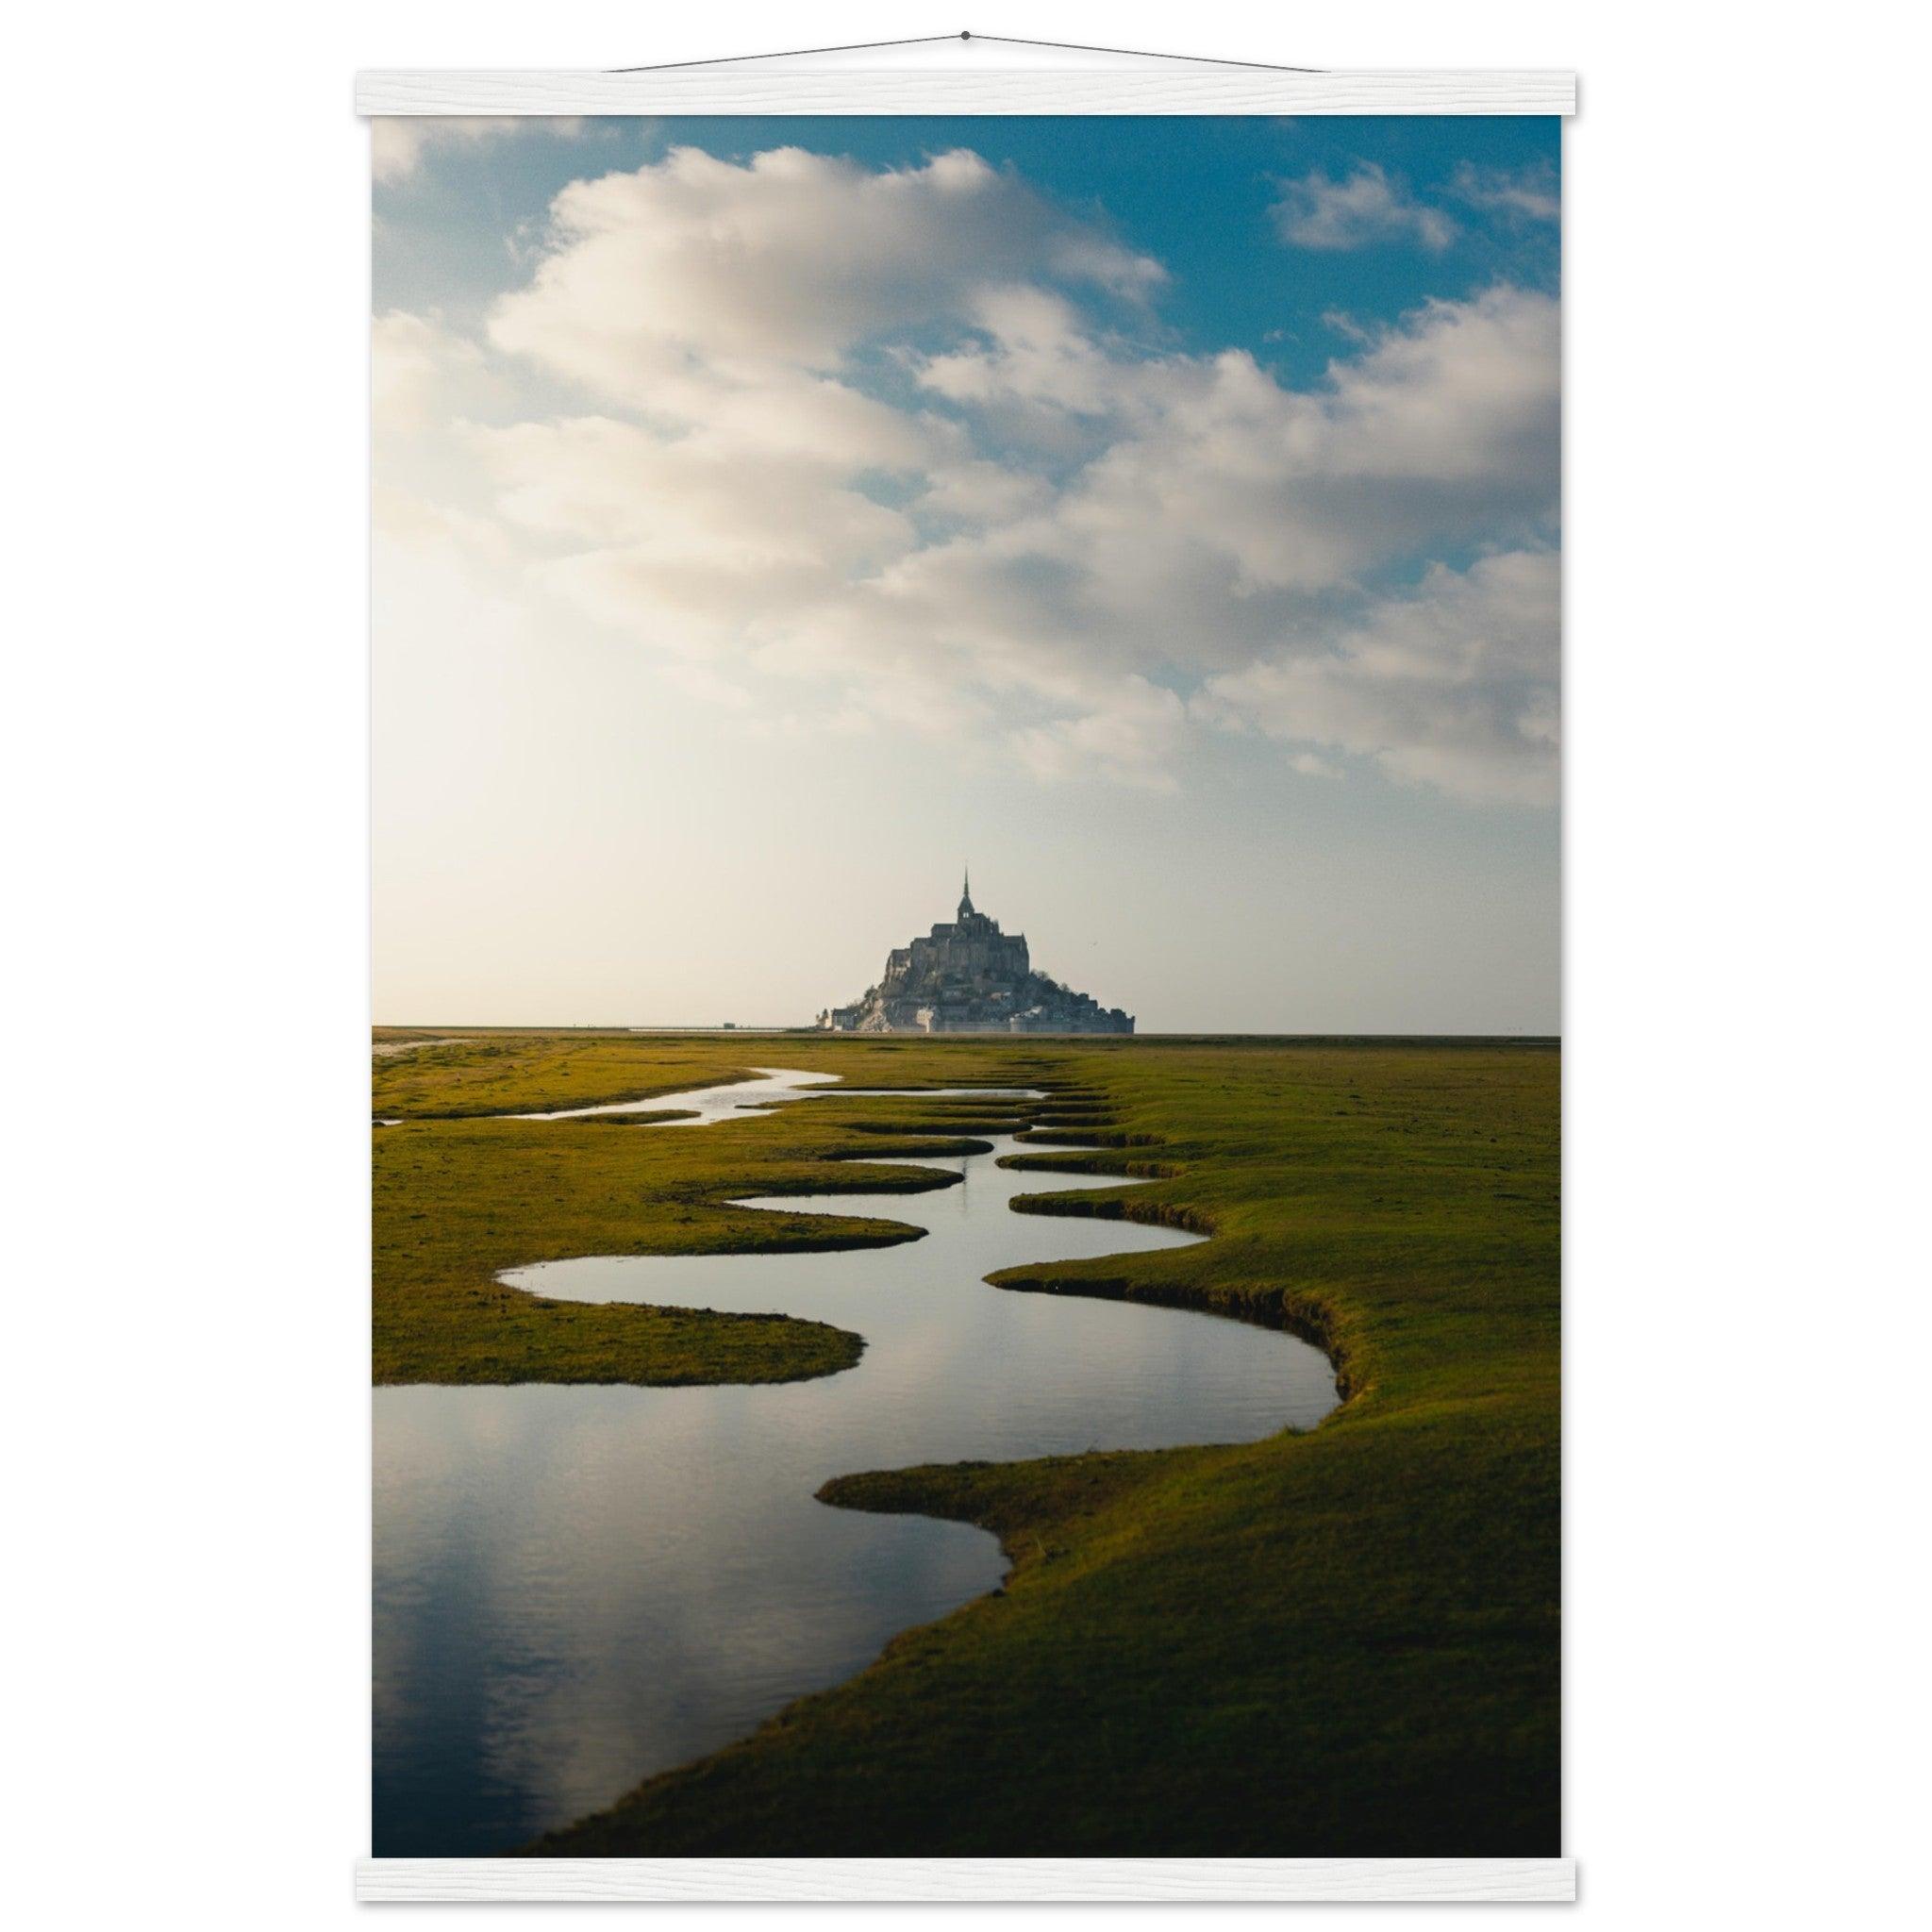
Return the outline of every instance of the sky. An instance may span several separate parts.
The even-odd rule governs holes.
[[[762,118],[374,123],[374,1007],[391,1024],[800,1024],[874,982],[889,948],[951,915],[967,861],[978,908],[1028,937],[1035,965],[1161,1032],[1556,1033],[1559,1022],[1558,122],[1525,118]]]

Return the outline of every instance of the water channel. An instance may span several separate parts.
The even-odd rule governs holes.
[[[1299,1339],[1202,1314],[1098,1299],[996,1291],[981,1277],[1008,1266],[1185,1246],[1196,1236],[1119,1221],[1017,1215],[1008,1205],[1020,1193],[1123,1185],[1117,1178],[1013,1174],[994,1164],[1015,1142],[1000,1136],[992,1153],[909,1162],[959,1174],[959,1183],[925,1193],[748,1199],[754,1208],[881,1216],[927,1230],[919,1241],[838,1253],[583,1258],[511,1271],[504,1280],[549,1297],[799,1315],[860,1333],[867,1347],[854,1370],[806,1383],[701,1388],[545,1386],[379,1388],[375,1394],[375,1852],[381,1857],[496,1854],[608,1803],[639,1779],[739,1738],[797,1696],[853,1675],[897,1632],[944,1614],[998,1584],[1005,1567],[994,1538],[968,1524],[835,1509],[813,1496],[830,1475],[919,1463],[1246,1440],[1319,1421],[1337,1402],[1329,1361]],[[808,1102],[822,1077],[764,1069],[758,1081],[630,1104],[636,1109],[691,1108],[695,1126],[773,1100]]]

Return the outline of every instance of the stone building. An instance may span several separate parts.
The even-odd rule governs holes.
[[[963,886],[956,922],[933,924],[928,934],[890,952],[882,978],[856,1003],[822,1011],[817,1024],[824,1030],[872,1033],[1011,1033],[1129,1035],[1135,1019],[1032,970],[1024,935],[1003,933],[998,922],[975,910],[970,896],[970,874]]]

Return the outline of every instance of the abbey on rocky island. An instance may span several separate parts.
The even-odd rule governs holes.
[[[987,1033],[1131,1035],[1135,1018],[1032,970],[1024,935],[1004,935],[998,922],[977,911],[971,901],[969,874],[954,923],[933,924],[928,935],[890,952],[882,979],[855,1003],[822,1011],[817,1024],[824,1030],[867,1033]]]

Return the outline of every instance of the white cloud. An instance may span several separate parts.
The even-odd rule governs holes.
[[[465,485],[466,459],[451,429],[471,416],[508,406],[514,395],[494,372],[485,349],[433,318],[391,310],[373,318],[371,336],[372,521],[377,534],[415,549],[460,552],[473,560],[508,560],[511,549],[487,498]]]
[[[973,579],[1029,577],[1026,606],[1056,639],[1086,625],[1121,654],[1206,659],[1254,651],[1295,613],[1296,601],[1343,590],[1363,573],[1422,545],[1470,543],[1543,523],[1554,503],[1557,469],[1558,341],[1556,305],[1541,295],[1499,288],[1463,304],[1433,304],[1330,369],[1328,380],[1311,391],[1289,390],[1246,356],[1150,358],[1109,354],[1086,338],[1058,343],[1057,353],[1082,370],[1072,389],[1084,410],[1103,396],[1111,417],[1088,428],[1093,451],[1059,486],[1048,514],[1029,515],[921,556],[899,575],[945,569],[944,604],[957,617],[973,606]],[[1016,361],[1003,341],[946,358],[945,381],[982,403],[1058,412],[1061,391],[1042,382],[1029,344]],[[1008,629],[1019,620],[1004,600],[995,621]]]
[[[966,319],[974,326],[974,340],[956,351],[930,356],[919,363],[920,383],[952,401],[971,406],[996,404],[1043,404],[1059,412],[1091,417],[1116,411],[1126,398],[1116,385],[1116,366],[1091,339],[1072,302],[1037,288],[1005,286],[979,291]]]
[[[1049,507],[1052,490],[1041,476],[982,459],[969,459],[934,469],[915,506],[920,511],[934,518],[982,525],[1010,523]]]
[[[741,379],[774,369],[832,372],[853,348],[886,332],[953,322],[988,292],[1030,277],[1054,276],[1135,297],[1165,279],[1159,266],[1062,213],[1018,179],[963,150],[936,157],[918,168],[880,171],[797,149],[774,149],[741,164],[682,147],[652,166],[571,184],[554,202],[552,245],[530,287],[502,299],[491,322],[493,341],[599,392],[647,409],[679,411],[694,370],[707,365]]]
[[[1017,731],[1012,743],[1022,762],[1035,776],[1049,783],[1094,775],[1141,789],[1171,792],[1178,787],[1170,766],[1186,729],[1186,708],[1175,692],[1133,675],[1121,680],[1081,714]]]
[[[503,553],[501,527],[495,523],[432,497],[376,479],[372,489],[371,525],[376,537],[416,551],[447,551],[465,560],[479,561],[500,558]]]
[[[530,283],[495,305],[482,346],[414,316],[379,324],[388,419],[441,454],[415,465],[463,514],[493,518],[529,586],[659,658],[684,687],[770,730],[915,731],[1058,784],[1086,777],[1165,790],[1216,727],[1281,739],[1293,769],[1323,776],[1338,753],[1370,757],[1391,776],[1491,798],[1547,796],[1555,760],[1554,560],[1544,555],[1557,495],[1557,317],[1550,297],[1503,286],[1358,337],[1315,386],[1292,390],[1243,352],[1196,357],[1147,349],[1139,306],[1162,271],[969,154],[891,172],[784,149],[737,164],[682,149],[657,165],[566,189]],[[595,403],[562,415],[505,409],[477,382],[514,386],[535,370]],[[1399,598],[1372,586],[1446,553],[1502,552],[1460,574],[1437,564]],[[1529,615],[1538,571],[1551,574],[1547,610]]]
[[[636,425],[602,417],[474,430],[471,439],[502,488],[501,508],[517,523],[550,535],[632,549],[685,562],[715,558],[750,572],[770,563],[817,564],[839,575],[876,566],[908,547],[913,533],[905,516],[837,483],[835,472],[807,453],[751,452],[698,435],[668,441]]]
[[[1281,195],[1269,210],[1279,237],[1294,246],[1325,251],[1352,250],[1385,242],[1411,241],[1435,253],[1447,248],[1455,240],[1457,225],[1446,213],[1417,201],[1378,164],[1361,160],[1346,177],[1336,179],[1318,167],[1300,179],[1281,182]]]
[[[472,412],[478,391],[492,382],[483,350],[430,317],[391,310],[374,317],[371,333],[371,383],[373,425],[377,437],[395,432],[418,432]]]
[[[468,440],[499,491],[498,508],[511,522],[545,540],[539,575],[595,618],[667,652],[728,658],[751,648],[774,627],[796,623],[908,550],[916,537],[908,518],[841,484],[836,468],[802,451],[744,450],[728,436],[666,439],[645,428],[606,417],[471,430]]]
[[[1435,304],[1354,358],[1332,364],[1326,384],[1310,391],[1289,391],[1244,355],[1142,367],[1129,424],[1068,492],[1059,512],[1088,547],[1093,568],[1128,584],[1153,565],[1174,573],[1184,550],[1235,600],[1270,591],[1325,591],[1415,544],[1470,541],[1500,523],[1541,514],[1554,492],[1557,429],[1557,312],[1547,298],[1502,289],[1465,304]]]
[[[373,175],[376,182],[392,186],[412,176],[427,154],[440,148],[470,147],[508,139],[523,131],[570,137],[581,131],[583,122],[571,117],[469,117],[424,115],[371,118]]]
[[[1479,167],[1466,161],[1459,166],[1452,182],[1452,191],[1468,204],[1516,221],[1555,222],[1560,218],[1560,199],[1557,170],[1546,161],[1516,171]]]
[[[1547,805],[1555,800],[1558,777],[1559,566],[1554,552],[1525,551],[1487,558],[1461,573],[1435,564],[1412,592],[1381,600],[1321,648],[1274,656],[1209,681],[1194,706],[1199,716],[1224,728],[1254,728],[1274,738],[1374,758],[1391,776],[1470,797]]]

